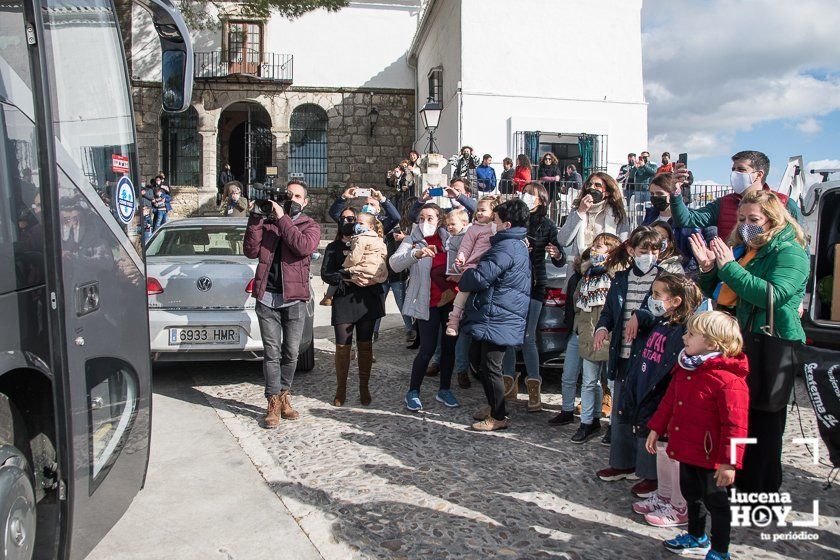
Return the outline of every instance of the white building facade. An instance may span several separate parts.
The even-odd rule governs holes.
[[[431,96],[442,103],[443,109],[435,140],[443,155],[457,154],[461,145],[472,145],[479,154],[490,153],[498,167],[503,157],[525,153],[533,160],[548,151],[555,152],[562,162],[574,162],[581,171],[605,170],[615,175],[629,153],[645,149],[647,141],[647,104],[644,100],[640,17],[643,0],[428,0],[407,59],[416,74],[418,108]],[[426,147],[428,137],[418,121],[416,133],[418,150]]]
[[[221,165],[230,163],[234,176],[244,182],[263,181],[266,167],[277,167],[280,179],[302,175],[316,191],[333,192],[350,184],[383,184],[385,172],[407,156],[409,149],[425,151],[428,138],[417,112],[430,96],[444,105],[435,142],[445,156],[456,154],[463,143],[473,146],[479,154],[490,153],[499,168],[503,157],[525,153],[533,160],[552,150],[564,163],[575,163],[582,173],[604,169],[615,175],[628,152],[644,150],[647,140],[647,107],[643,94],[640,16],[642,0],[354,0],[334,14],[319,9],[292,21],[275,15],[264,21],[243,15],[239,2],[207,3],[220,27],[194,32],[195,84],[191,110],[179,116],[160,113],[159,47],[147,13],[138,7],[128,11],[130,65],[137,122],[141,172],[146,178],[163,169],[172,185],[209,192],[217,187]]]

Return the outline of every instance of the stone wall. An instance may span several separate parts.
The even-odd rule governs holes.
[[[280,180],[285,181],[288,173],[289,141],[289,121],[294,108],[307,103],[317,104],[326,111],[328,119],[327,188],[311,188],[309,215],[326,221],[326,210],[336,194],[351,184],[363,184],[383,189],[386,171],[405,158],[413,146],[415,116],[414,91],[408,90],[322,88],[297,88],[259,82],[241,83],[219,80],[196,83],[193,94],[193,104],[198,114],[198,130],[202,144],[201,163],[201,186],[205,193],[216,186],[218,174],[217,165],[218,123],[224,109],[237,102],[256,102],[269,113],[274,139],[273,164],[279,167]],[[133,89],[141,177],[144,181],[158,172],[160,165],[160,84],[135,81]],[[180,189],[175,184],[172,198],[182,197],[192,202],[180,203],[177,215],[196,215],[199,189]],[[371,106],[379,111],[378,122],[371,136],[369,114]],[[196,204],[196,210],[190,212],[190,204]]]

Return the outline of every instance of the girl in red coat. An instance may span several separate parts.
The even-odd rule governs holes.
[[[660,434],[668,433],[667,454],[680,463],[680,488],[688,507],[688,532],[664,542],[666,548],[679,554],[706,553],[706,560],[728,560],[731,518],[728,488],[734,482],[736,469],[742,466],[743,445],[732,446],[732,438],[746,438],[749,400],[747,384],[748,360],[742,352],[743,340],[738,325],[734,318],[721,312],[711,311],[697,314],[689,320],[684,338],[685,347],[672,373],[673,378],[663,400],[648,425],[651,431],[646,441],[647,452],[656,454],[656,443]],[[705,533],[706,511],[711,515],[711,539]]]

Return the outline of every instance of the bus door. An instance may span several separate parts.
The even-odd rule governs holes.
[[[116,12],[110,0],[35,0],[43,29],[39,47],[43,52],[56,167],[56,182],[51,192],[58,225],[52,239],[60,255],[53,302],[62,318],[65,354],[56,399],[64,404],[65,466],[68,510],[66,536],[70,558],[84,558],[123,513],[144,482],[148,459],[151,422],[151,375],[145,265],[126,232],[137,226],[134,217],[139,178],[130,87]],[[191,90],[170,95],[171,106],[178,111],[190,101]],[[158,31],[173,34],[172,28],[164,26]],[[173,83],[184,86],[184,75]]]

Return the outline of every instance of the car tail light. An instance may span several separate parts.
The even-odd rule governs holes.
[[[246,292],[250,294],[253,293],[254,283],[254,278],[252,278],[248,283],[245,289]]]
[[[156,278],[152,277],[148,277],[146,282],[147,288],[147,295],[157,295],[165,292],[160,282]]]
[[[565,306],[566,302],[566,295],[563,289],[557,288],[547,288],[545,294],[545,306],[550,307],[561,307]]]
[[[806,346],[812,346],[814,342],[813,339],[809,338],[806,338]]]

